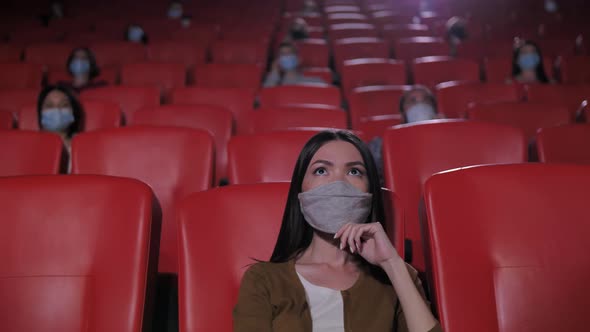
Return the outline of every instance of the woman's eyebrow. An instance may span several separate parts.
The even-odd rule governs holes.
[[[311,165],[320,164],[325,164],[331,166],[333,166],[333,163],[329,161],[325,160],[317,160]]]
[[[350,162],[346,163],[346,166],[360,166],[365,167],[365,164],[363,162],[359,161],[352,161],[354,162]]]

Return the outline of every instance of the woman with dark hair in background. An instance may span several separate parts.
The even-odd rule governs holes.
[[[250,267],[243,277],[237,304],[234,310],[234,331],[284,332],[295,331],[425,331],[441,331],[429,309],[416,271],[404,263],[390,242],[382,224],[384,216],[377,170],[368,148],[359,138],[346,131],[324,131],[311,138],[304,147],[295,165],[281,228],[270,262],[259,262]]]
[[[45,87],[40,93],[38,98],[37,107],[39,126],[41,130],[53,132],[59,135],[62,139],[69,152],[70,144],[72,136],[83,130],[84,122],[84,115],[82,107],[75,95],[67,86],[59,85],[51,85]]]
[[[520,83],[543,83],[545,84],[550,82],[545,72],[543,62],[543,57],[540,49],[533,41],[524,41],[522,44],[515,47],[513,54],[512,65],[512,81]]]
[[[96,79],[100,74],[100,69],[97,64],[96,59],[92,51],[88,48],[75,48],[70,54],[67,60],[67,68],[68,72],[72,77],[72,82],[59,82],[60,85],[67,86],[78,93],[84,90],[100,87],[104,86],[108,84],[106,81]]]

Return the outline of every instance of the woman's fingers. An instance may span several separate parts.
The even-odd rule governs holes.
[[[342,232],[340,236],[340,249],[343,250],[348,243],[348,241],[349,235],[351,231],[353,225],[351,224],[346,224],[346,225],[342,227]]]

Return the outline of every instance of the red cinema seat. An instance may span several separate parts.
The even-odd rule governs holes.
[[[526,86],[527,100],[532,102],[549,104],[556,103],[567,106],[573,117],[575,117],[580,108],[583,101],[589,99],[590,99],[590,84],[586,85],[570,84],[557,85],[549,84],[533,84]]]
[[[333,24],[350,23],[368,23],[369,19],[366,15],[359,13],[342,13],[339,12],[335,13],[329,13],[326,18],[326,23],[329,25]]]
[[[11,112],[5,111],[1,111],[0,109],[0,130],[5,130],[12,129],[14,128],[15,120],[14,116]]]
[[[215,42],[212,46],[211,53],[212,51],[212,59],[214,63],[227,63],[250,64],[257,64],[261,65],[266,62],[268,54],[268,45],[266,41],[261,41],[257,40],[251,41],[244,40],[240,41],[232,40],[221,40]]]
[[[570,112],[565,106],[557,104],[528,103],[512,102],[498,102],[500,103],[480,104],[473,104],[468,111],[468,118],[473,120],[491,122],[513,126],[522,129],[529,140],[533,140],[536,134],[537,130],[541,128],[567,124],[572,121]]]
[[[0,44],[0,63],[6,63],[4,62],[12,63],[21,61],[23,53],[23,49],[22,47],[18,45],[8,44]]]
[[[512,73],[512,57],[495,57],[493,58],[488,58],[484,59],[484,70],[487,83],[505,83],[509,80],[513,80]],[[544,57],[543,61],[545,73],[549,80],[553,75],[553,62],[549,57]]]
[[[537,148],[540,162],[559,163],[567,163],[590,164],[590,150],[587,143],[590,142],[590,125],[586,124],[576,124],[574,125],[566,125],[543,128],[538,131],[537,136]]]
[[[138,179],[148,184],[153,189],[161,207],[163,216],[162,233],[160,244],[159,271],[166,273],[177,273],[177,254],[176,225],[173,207],[176,202],[191,193],[209,189],[213,182],[214,146],[212,138],[208,132],[200,130],[175,127],[127,127],[86,133],[75,136],[72,142],[71,163],[71,174],[95,174],[117,176]]]
[[[0,322],[4,329],[12,331],[78,331],[82,330],[139,332],[149,330],[154,293],[155,265],[157,257],[151,254],[151,247],[158,248],[159,220],[153,214],[153,194],[148,186],[136,180],[98,176],[28,176],[0,178],[0,207],[4,216],[0,222],[0,256],[3,263],[0,269],[0,290],[3,300],[0,306]]]
[[[527,144],[524,133],[520,129],[501,125],[455,120],[439,120],[427,123],[402,125],[386,131],[383,140],[383,156],[385,184],[388,189],[394,190],[402,202],[404,208],[406,236],[411,242],[411,253],[406,252],[406,256],[417,269],[425,272],[425,252],[419,219],[419,206],[424,183],[432,174],[455,168],[483,164],[519,163],[527,161]]]
[[[389,23],[382,26],[383,34],[385,39],[392,41],[403,38],[424,37],[434,37],[434,32],[431,31],[427,25],[421,24],[393,24]]]
[[[98,64],[101,68],[108,67],[118,67],[124,64],[131,63],[142,62],[146,60],[147,54],[145,46],[141,44],[123,41],[110,41],[108,42],[101,42],[91,45],[91,48],[95,55]]]
[[[389,86],[371,86],[355,88],[348,96],[351,124],[353,129],[359,129],[359,125],[368,118],[373,116],[392,115],[396,115],[400,120],[399,105],[401,96],[407,91],[411,89],[411,86],[397,85],[391,85]]]
[[[0,149],[2,156],[2,161],[0,164],[0,176],[33,175],[42,175],[57,174],[61,171],[63,143],[59,136],[49,133],[43,133],[31,131],[7,130],[0,130]]]
[[[262,107],[268,108],[273,107],[294,106],[302,104],[318,104],[339,107],[341,106],[341,95],[339,89],[335,87],[321,84],[305,84],[303,85],[270,87],[261,89],[259,95],[259,100]]]
[[[328,2],[325,4],[324,11],[326,14],[335,13],[354,13],[361,12],[361,8],[357,5],[355,1],[351,0],[349,1],[343,0]]]
[[[466,117],[469,103],[484,103],[508,101],[512,102],[516,102],[520,100],[521,96],[517,85],[512,85],[501,83],[470,83],[449,82],[438,84],[436,88],[436,93],[439,113],[444,114],[446,118],[462,118]]]
[[[40,88],[43,77],[43,65],[27,63],[20,63],[0,63],[0,71],[2,74],[0,77],[0,89],[13,89],[36,88]]]
[[[234,126],[239,133],[243,120],[246,114],[252,110],[254,104],[255,94],[255,90],[242,88],[186,88],[174,89],[172,96],[172,104],[201,105],[209,105],[220,106],[231,111],[235,121]]]
[[[560,71],[561,71],[561,79],[563,83],[572,84],[590,84],[590,56],[567,56],[562,59]]]
[[[330,58],[330,49],[325,40],[318,38],[314,39],[306,39],[297,43],[298,55],[301,60],[301,67],[328,67]]]
[[[325,83],[331,84],[334,80],[334,74],[329,67],[309,67],[307,68],[302,69],[302,74],[306,77],[314,77],[320,79]]]
[[[179,63],[184,65],[186,69],[192,69],[197,65],[204,64],[207,60],[207,51],[205,47],[187,42],[164,41],[162,42],[158,42],[150,43],[147,48],[147,59],[152,62],[173,63]]]
[[[255,64],[235,64],[211,63],[197,66],[192,75],[194,81],[194,85],[198,87],[213,88],[247,88],[257,90],[261,83],[263,72],[262,66]]]
[[[475,61],[467,59],[459,59],[447,57],[426,57],[413,60],[411,69],[415,83],[425,85],[429,87],[434,88],[437,84],[450,81],[475,82],[480,82],[480,69],[479,64]]]
[[[555,58],[561,56],[573,56],[576,52],[575,37],[570,40],[548,39],[543,39],[538,42],[539,47],[542,51],[543,55],[551,58]]]
[[[81,95],[82,102],[89,100],[109,101],[117,103],[120,107],[126,119],[132,117],[133,113],[142,108],[148,106],[156,106],[160,105],[160,92],[158,88],[154,87],[139,87],[113,86],[83,91]]]
[[[233,117],[232,112],[220,106],[206,105],[165,105],[156,107],[146,107],[135,113],[133,117],[130,121],[130,125],[175,126],[206,130],[211,134],[215,142],[216,169],[215,173],[216,177],[216,184],[227,177],[227,145],[232,135],[233,129]]]
[[[93,81],[98,82],[104,81],[108,85],[115,85],[119,83],[119,72],[118,68],[110,67],[105,68],[100,68],[100,74]],[[62,82],[71,82],[73,78],[69,71],[65,69],[54,69],[48,71],[46,76],[48,84],[56,84]]]
[[[63,38],[63,32],[54,30],[49,28],[40,26],[36,23],[35,25],[24,25],[24,24],[11,32],[9,38],[11,42],[21,44],[31,44],[49,42],[60,42]]]
[[[230,141],[228,147],[228,172],[230,184],[250,184],[262,182],[277,182],[290,181],[295,164],[298,156],[306,142],[319,131],[317,130],[290,130],[286,131],[278,131],[247,135],[241,135],[233,137]]]
[[[36,105],[40,89],[36,88],[25,88],[21,89],[0,89],[0,105],[2,105],[0,108],[4,111],[8,111],[16,114],[20,111],[22,107],[30,105]]]
[[[413,37],[411,38],[401,38],[395,41],[393,45],[395,58],[409,62],[416,58],[434,56],[448,56],[450,51],[448,44],[444,42],[444,40],[440,38],[426,37]]]
[[[25,62],[35,64],[46,66],[46,68],[55,69],[62,69],[66,67],[67,59],[71,52],[76,47],[72,44],[56,43],[44,43],[40,44],[35,44],[28,46],[25,50]]]
[[[164,102],[169,102],[171,98],[171,93],[172,89],[186,86],[186,70],[184,65],[179,63],[135,63],[123,65],[121,72],[121,82],[123,85],[137,87],[145,87],[154,86],[161,90]]]
[[[589,298],[580,294],[589,294],[590,258],[586,254],[590,225],[587,221],[587,199],[590,192],[590,167],[577,165],[522,164],[475,167],[435,175],[425,183],[425,209],[428,215],[426,226],[431,244],[433,286],[442,328],[446,331],[578,331],[587,328],[586,309],[590,304]]]
[[[366,58],[381,58],[386,59],[390,57],[390,52],[388,43],[379,38],[367,37],[363,37],[359,38],[348,38],[336,40],[333,46],[333,50],[334,60],[337,68],[341,70],[343,63],[347,60]]]
[[[339,24],[333,24],[328,27],[328,36],[332,41],[336,41],[340,39],[348,38],[367,37],[371,37],[375,38],[379,36],[379,32],[374,25],[366,23],[341,23]]]
[[[249,134],[288,129],[306,127],[347,129],[347,115],[344,110],[333,108],[316,108],[294,107],[261,109],[250,112],[248,119],[248,127],[245,133]]]
[[[406,84],[407,80],[406,75],[406,68],[404,62],[387,59],[378,59],[373,58],[369,59],[357,59],[344,61],[341,71],[341,77],[343,89],[347,95],[356,87],[376,85],[401,85]]]
[[[377,137],[383,137],[384,133],[389,128],[403,123],[403,119],[402,119],[400,114],[392,114],[388,115],[383,115],[371,116],[363,118],[360,122],[355,129],[359,130],[362,133],[364,142],[368,142]]]

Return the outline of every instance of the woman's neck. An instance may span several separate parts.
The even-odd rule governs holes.
[[[314,232],[312,240],[308,248],[302,254],[298,261],[302,263],[313,264],[327,264],[333,266],[343,266],[356,260],[355,256],[345,249],[341,251],[339,247],[340,243],[339,239],[333,239],[332,235],[323,233]]]

